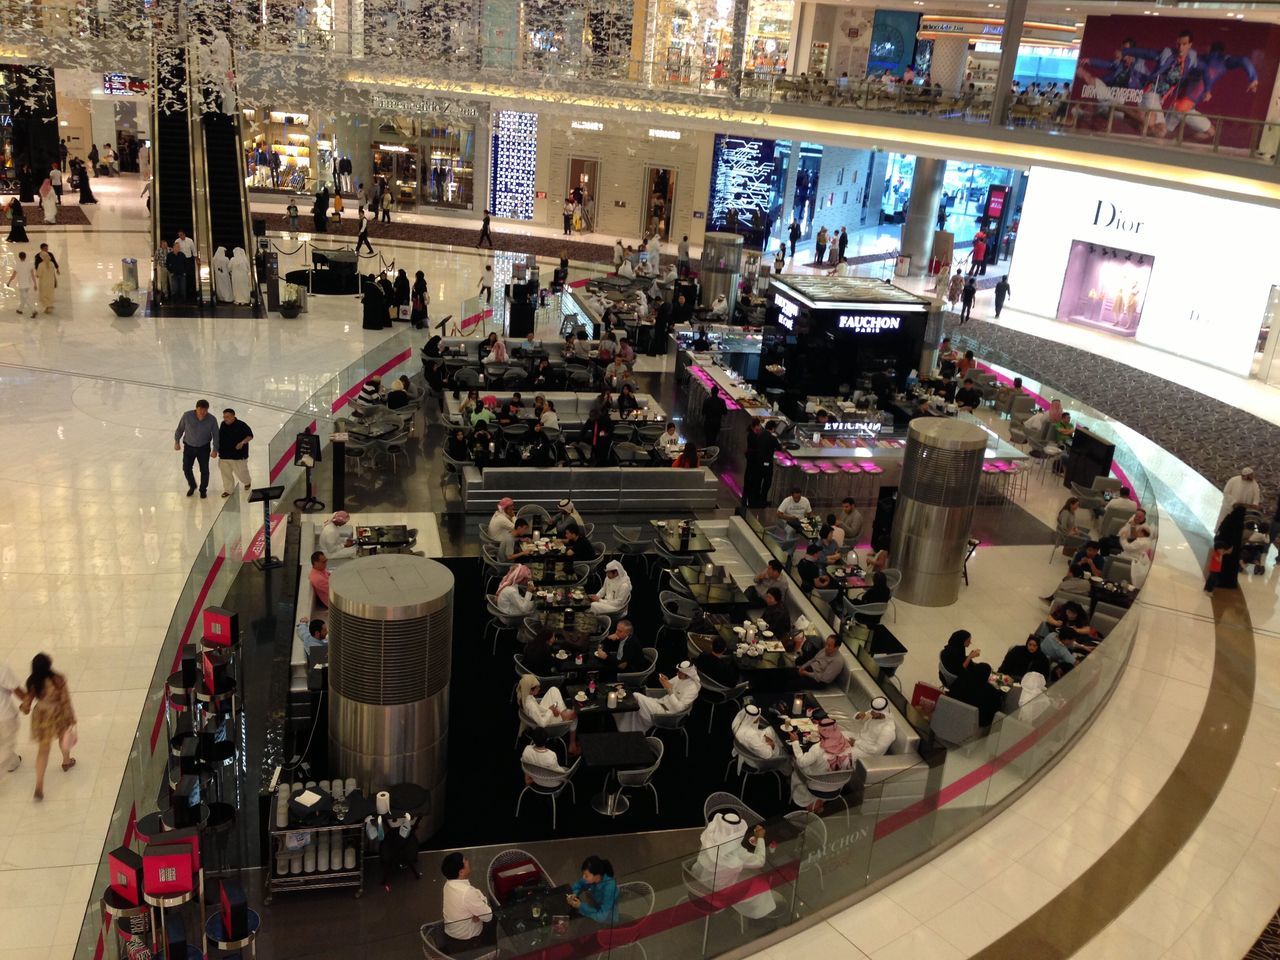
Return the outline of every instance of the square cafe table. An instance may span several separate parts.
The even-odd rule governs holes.
[[[641,769],[653,764],[654,756],[643,733],[635,732],[601,732],[579,734],[578,741],[583,761],[588,767],[608,769],[603,790],[592,798],[593,809],[602,814],[612,817],[626,812],[630,803],[618,792],[609,791],[610,783],[617,769]],[[634,702],[634,695],[626,698]]]
[[[594,695],[590,693],[588,685],[578,684],[566,684],[566,699],[568,706],[582,716],[588,716],[600,714],[615,714],[636,712],[640,709],[634,695],[637,692],[643,692],[643,685],[628,687],[619,683],[608,684],[598,683]],[[608,707],[608,694],[611,690],[616,693],[625,691],[625,696],[619,696],[614,707]],[[584,702],[577,699],[579,692],[588,697]],[[580,734],[584,736],[593,734]]]
[[[715,549],[710,540],[701,530],[696,523],[690,521],[687,535],[682,535],[678,528],[681,521],[677,520],[657,521],[651,520],[659,538],[667,549],[675,553],[702,553],[711,552]],[[658,526],[661,521],[665,526]]]
[[[713,566],[712,573],[708,575],[704,566],[681,565],[677,572],[693,599],[705,610],[731,610],[749,605],[748,597],[727,574],[722,566]]]
[[[571,889],[568,885],[552,886],[545,877],[536,884],[512,892],[506,903],[496,907],[494,911],[500,937],[513,954],[530,954],[552,945],[555,940],[564,940],[568,935],[568,930],[556,931],[552,920],[557,915],[575,918],[578,912],[569,906],[566,899]]]
[[[574,562],[570,559],[542,559],[525,561],[531,572],[534,580],[540,587],[557,586],[570,586],[576,584],[579,579],[574,570]]]

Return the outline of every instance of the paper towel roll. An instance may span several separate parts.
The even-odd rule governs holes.
[[[314,843],[307,846],[303,853],[303,873],[311,873],[315,872],[316,862],[316,849]]]
[[[300,782],[292,782],[290,789],[291,794],[296,794],[302,792],[303,788],[303,784]]]
[[[332,846],[330,858],[330,869],[335,871],[343,869],[344,857],[344,850],[342,842],[334,842]]]
[[[277,800],[275,821],[277,828],[285,828],[288,824],[288,805],[289,795],[282,790],[277,792]]]
[[[335,800],[341,800],[345,798],[346,791],[345,786],[345,781],[340,778],[335,778],[331,783],[331,794]]]
[[[330,792],[330,780],[318,780],[318,786],[320,790],[326,792]]]
[[[345,850],[343,862],[344,869],[349,870],[354,870],[356,866],[357,853],[354,847],[349,847]]]
[[[345,792],[349,795],[355,792],[358,787],[357,781],[355,777],[347,777],[345,783]]]
[[[282,876],[289,872],[289,862],[290,858],[286,855],[281,855],[276,858],[276,874]]]
[[[330,853],[330,835],[326,833],[321,833],[318,839],[318,847],[316,857],[316,868],[320,871],[328,870]]]
[[[293,875],[297,875],[302,873],[303,865],[303,854],[299,852],[293,854],[290,858],[290,865],[289,872]]]

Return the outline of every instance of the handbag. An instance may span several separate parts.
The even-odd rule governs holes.
[[[68,753],[78,744],[78,733],[76,724],[71,724],[61,735],[59,739],[59,746],[64,753]]]

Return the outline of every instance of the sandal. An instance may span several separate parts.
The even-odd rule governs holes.
[[[77,762],[75,758],[73,758],[69,761],[61,764],[62,770],[65,772],[69,771]]]
[[[42,790],[36,790],[34,794],[34,801],[42,801],[44,796]]]

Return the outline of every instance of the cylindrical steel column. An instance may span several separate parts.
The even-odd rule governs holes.
[[[428,836],[442,823],[445,797],[454,574],[439,562],[410,555],[386,554],[352,560],[333,571],[330,582],[329,653],[329,719],[330,759],[333,774],[356,778],[363,790],[376,790],[405,781],[428,789],[432,801],[423,823]]]
[[[707,232],[704,237],[699,276],[701,304],[705,307],[710,307],[718,295],[723,294],[727,300],[727,319],[733,317],[743,258],[743,238],[738,234],[723,232]]]
[[[932,607],[949,605],[957,600],[988,434],[973,423],[950,418],[924,417],[910,421],[892,533],[891,554],[894,566],[904,573],[895,598],[918,605]]]
[[[922,156],[917,156],[906,219],[902,232],[901,255],[911,257],[910,273],[914,276],[924,275],[928,270],[933,248],[938,209],[942,195],[946,165],[946,161]]]

